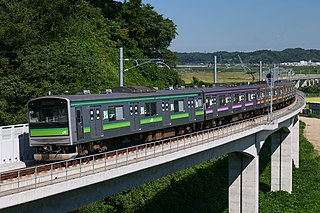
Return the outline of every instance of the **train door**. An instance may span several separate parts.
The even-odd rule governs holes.
[[[80,107],[77,107],[76,110],[76,125],[77,137],[77,141],[81,141],[84,137],[83,121],[82,110]]]
[[[196,119],[195,114],[195,102],[194,98],[188,98],[188,104],[189,114],[190,112],[189,117],[189,121],[195,122],[193,121]]]
[[[103,136],[102,126],[101,111],[101,106],[90,106],[90,127],[91,137],[94,138],[98,138],[102,136]]]
[[[171,120],[170,119],[170,104],[168,99],[166,100],[162,100],[161,108],[163,115],[163,125],[166,126],[170,125]]]
[[[140,130],[140,118],[139,113],[140,115],[139,110],[139,102],[132,102],[129,107],[130,107],[131,126],[131,131],[133,131]]]

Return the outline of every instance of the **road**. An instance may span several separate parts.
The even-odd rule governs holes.
[[[319,133],[320,129],[320,119],[315,118],[311,118],[305,117],[300,116],[300,120],[307,124],[306,125],[304,132],[305,137],[306,137],[311,144],[313,144],[314,147],[317,152],[320,153],[320,137]]]

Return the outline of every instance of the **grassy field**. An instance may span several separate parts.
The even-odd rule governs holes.
[[[320,97],[306,97],[306,102],[320,102]]]
[[[252,82],[252,76],[248,74],[244,74],[243,72],[218,72],[217,75],[217,81],[218,83],[229,82]],[[193,77],[195,77],[202,81],[206,83],[213,83],[213,72],[180,72],[180,75],[182,79],[183,80],[188,84],[192,82]],[[257,73],[254,74],[256,80],[259,79],[259,78]]]
[[[217,68],[217,83],[230,82],[252,82],[252,76],[249,74],[245,74],[244,68],[240,66],[231,66],[219,65]],[[214,74],[213,67],[191,67],[187,68],[182,68],[178,69],[179,74],[186,84],[188,84],[192,82],[193,77],[195,77],[202,81],[206,83],[212,83]],[[292,69],[295,74],[320,74],[320,67],[283,67],[286,69]],[[259,67],[255,66],[250,66],[248,69],[254,73],[255,81],[259,80]],[[264,73],[272,67],[263,67]],[[286,76],[288,73],[281,73],[280,76]]]

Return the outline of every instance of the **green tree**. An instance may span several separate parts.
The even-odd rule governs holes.
[[[154,7],[149,4],[143,5],[140,0],[131,0],[124,3],[122,17],[123,21],[122,28],[127,32],[128,36],[136,42],[138,48],[144,51],[147,56],[152,58],[156,55],[161,55],[165,49],[167,49],[171,42],[177,34],[176,30],[176,26],[170,19],[166,19],[161,15],[154,11]]]
[[[0,83],[2,90],[0,94],[0,125],[26,122],[26,102],[32,98],[47,95],[50,90],[52,94],[64,94],[66,90],[71,94],[75,94],[78,90],[89,89],[95,92],[119,85],[118,69],[119,65],[119,47],[125,47],[125,57],[134,58],[149,58],[163,56],[170,60],[170,64],[175,64],[173,53],[167,49],[176,32],[175,26],[171,20],[165,19],[154,11],[152,5],[145,5],[138,1],[121,2],[109,0],[59,0],[55,1],[45,0],[2,0],[0,4]],[[151,65],[134,69],[125,74],[125,85],[140,85],[157,86],[161,88],[182,83],[176,71],[159,68],[155,65]],[[129,63],[125,66],[134,65]]]

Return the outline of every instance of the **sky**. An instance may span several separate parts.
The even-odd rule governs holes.
[[[164,18],[169,18],[176,24],[178,34],[169,47],[172,51],[183,52],[201,52],[232,51],[249,52],[259,50],[275,50],[279,51],[289,48],[320,49],[320,0],[141,0],[145,4],[150,3],[158,13],[163,15]]]

